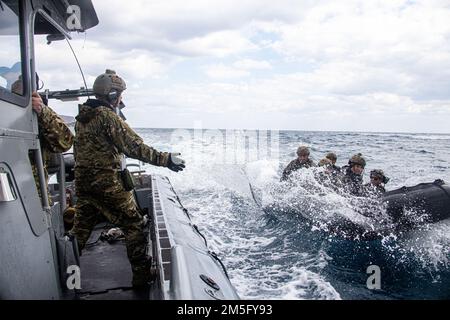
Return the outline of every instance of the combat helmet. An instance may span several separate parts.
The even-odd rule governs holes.
[[[379,169],[375,169],[370,172],[370,177],[376,177],[380,178],[383,183],[386,184],[388,183],[390,179],[387,177],[385,175],[383,171],[384,170]]]
[[[329,160],[334,162],[337,161],[337,157],[335,153],[331,152],[330,152],[326,155],[326,159],[330,159]]]
[[[331,160],[327,158],[324,158],[320,160],[318,164],[319,167],[324,167],[322,166],[327,167],[332,166],[332,162]]]
[[[95,95],[102,97],[108,96],[111,92],[115,92],[120,93],[126,90],[126,84],[124,80],[116,74],[114,70],[107,69],[104,74],[99,75],[96,79],[93,85],[93,90]]]
[[[308,156],[310,155],[310,151],[309,151],[308,147],[304,146],[300,146],[297,150],[297,155],[299,156],[303,155],[304,156]]]
[[[360,165],[364,168],[366,165],[366,160],[363,158],[361,153],[359,153],[354,155],[353,155],[348,162],[350,166],[356,165]]]

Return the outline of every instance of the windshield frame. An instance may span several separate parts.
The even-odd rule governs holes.
[[[28,29],[25,23],[26,4],[24,0],[18,0],[19,8],[19,13],[18,17],[19,21],[19,31],[20,53],[22,73],[21,73],[23,81],[23,95],[14,94],[14,93],[4,88],[0,88],[0,100],[11,103],[24,108],[28,106],[30,102],[30,86],[29,75],[29,64],[26,62],[29,61],[29,54],[27,49]],[[5,1],[0,0],[4,6],[5,5]]]

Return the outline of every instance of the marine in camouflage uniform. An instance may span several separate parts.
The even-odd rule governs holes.
[[[326,155],[326,159],[330,160],[331,162],[331,168],[334,174],[335,174],[338,176],[339,176],[341,172],[341,168],[340,167],[336,165],[337,160],[337,156],[334,152],[330,152]]]
[[[340,171],[336,171],[333,167],[333,162],[328,158],[324,158],[319,161],[318,166],[325,169],[316,173],[316,178],[319,182],[327,187],[331,188],[337,192],[342,186],[342,174]]]
[[[363,176],[362,174],[366,165],[366,162],[361,153],[358,153],[350,158],[348,165],[343,167],[342,170],[344,174],[343,181],[345,192],[355,196],[365,196],[365,189],[363,185]]]
[[[90,99],[84,104],[79,106],[79,113],[75,127],[76,136],[74,145],[75,165],[75,182],[77,199],[74,225],[70,233],[77,238],[80,250],[84,248],[93,228],[102,215],[115,225],[121,228],[125,235],[127,254],[131,264],[133,273],[133,286],[139,287],[147,284],[150,278],[150,266],[146,256],[146,241],[143,230],[143,219],[137,208],[132,192],[125,190],[120,174],[122,154],[158,166],[167,167],[175,171],[181,170],[185,167],[174,167],[170,154],[165,152],[160,152],[145,144],[141,138],[117,115],[114,109],[118,105],[122,91],[126,88],[125,82],[112,71],[108,69],[105,74],[99,76],[94,84],[94,92],[98,99]],[[116,90],[116,100],[109,100],[107,93]]]
[[[305,146],[300,146],[297,150],[297,152],[298,158],[290,162],[287,166],[283,171],[281,179],[281,181],[285,181],[289,178],[292,173],[302,168],[307,168],[314,167],[316,166],[313,161],[309,158],[310,153],[309,149]]]
[[[390,179],[384,174],[383,170],[379,169],[375,169],[370,172],[370,176],[371,182],[366,184],[365,187],[364,185],[367,195],[377,196],[381,196],[382,194],[386,192],[385,186],[383,185],[387,184]]]
[[[51,158],[56,153],[61,153],[69,150],[72,146],[74,139],[73,135],[69,128],[65,123],[63,119],[58,116],[50,107],[44,105],[40,114],[38,114],[39,134],[39,138],[42,154],[45,178],[48,183],[48,173],[47,168]],[[39,194],[41,198],[41,190],[36,166],[34,162],[34,157],[29,157],[32,164],[33,172]],[[49,195],[49,202],[51,205],[51,199]]]
[[[35,91],[32,95],[32,107],[38,118],[38,138],[39,138],[43,162],[46,183],[48,180],[48,173],[47,168],[51,158],[54,154],[68,151],[72,146],[74,140],[74,136],[62,118],[48,106],[48,102],[46,98],[41,96]],[[38,172],[32,150],[30,151],[29,156],[36,185],[40,199],[42,197],[38,173]],[[23,89],[22,79],[20,77],[12,86],[12,92],[22,95]],[[51,204],[51,197],[48,195],[49,204]],[[36,73],[37,83],[39,78]]]

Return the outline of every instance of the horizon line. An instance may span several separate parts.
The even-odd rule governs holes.
[[[133,127],[136,129],[162,129],[173,130],[177,129],[196,130],[240,130],[263,131],[278,131],[283,132],[281,131],[304,132],[319,132],[342,133],[358,133],[381,134],[420,134],[450,135],[450,132],[421,132],[399,131],[366,131],[344,130],[322,130],[314,129],[316,130],[286,129],[265,129],[257,128],[259,129],[251,128],[210,128],[206,127],[202,128],[186,127]]]

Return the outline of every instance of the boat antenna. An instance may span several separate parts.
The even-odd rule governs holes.
[[[82,76],[85,87],[85,90],[88,91],[88,89],[84,74],[78,59],[76,54],[69,40],[69,39],[66,38],[66,40],[71,50],[79,68],[80,72]],[[88,94],[88,98],[90,99],[90,97]]]

